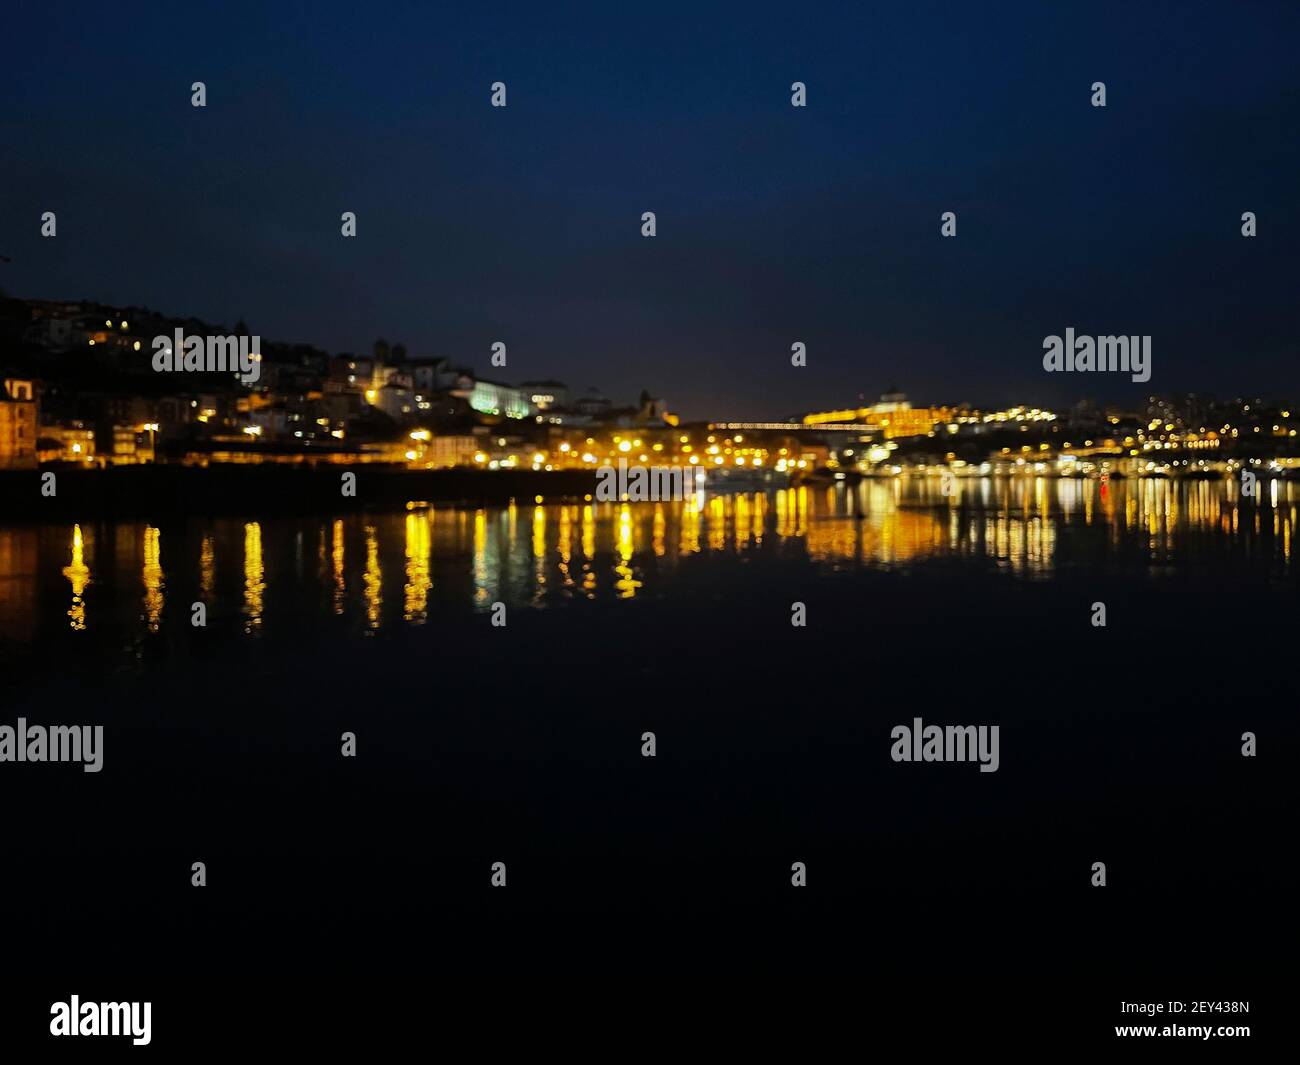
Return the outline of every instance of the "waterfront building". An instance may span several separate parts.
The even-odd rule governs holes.
[[[96,463],[95,432],[81,421],[65,423],[47,423],[40,426],[37,449],[39,463],[55,462],[76,463],[90,466]]]
[[[111,461],[114,465],[144,463],[151,463],[155,460],[156,422],[140,425],[113,425],[111,432]]]
[[[3,393],[0,397],[0,468],[15,469],[37,467],[37,429],[39,418],[39,404],[33,380],[6,378],[3,382]]]
[[[481,438],[471,435],[441,435],[431,437],[426,454],[427,461],[435,468],[441,468],[457,466],[472,466],[475,462],[475,455],[483,453],[484,442]]]

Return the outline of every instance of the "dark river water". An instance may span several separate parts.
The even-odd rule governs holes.
[[[191,520],[172,524],[86,522],[0,527],[0,637],[18,644],[52,640],[71,650],[86,633],[144,642],[166,628],[191,626],[194,603],[203,603],[210,624],[236,624],[244,638],[259,639],[313,624],[364,634],[427,623],[431,609],[554,608],[576,599],[603,601],[674,597],[684,560],[785,558],[824,571],[855,569],[906,570],[941,561],[1045,582],[1070,573],[1241,575],[1283,582],[1295,579],[1293,544],[1300,490],[1290,482],[1265,482],[1261,500],[1239,500],[1231,482],[1146,480],[1110,483],[1039,479],[967,481],[953,498],[942,497],[937,480],[901,479],[866,484],[693,498],[684,503],[580,504],[523,503],[489,508],[431,507],[337,518]]]
[[[385,995],[413,993],[390,966],[393,950],[456,975],[461,995],[531,965],[530,987],[546,985],[568,957],[635,956],[661,989],[706,974],[711,951],[781,967],[780,986],[844,964],[912,974],[899,985],[923,997],[941,977],[961,984],[938,998],[953,1010],[983,988],[993,1013],[1109,1017],[1121,996],[1248,998],[1293,896],[1296,729],[1296,485],[1264,482],[1260,500],[1241,500],[1225,482],[972,480],[945,498],[937,481],[906,479],[664,503],[424,508],[336,517],[17,525],[0,528],[0,641],[7,684],[3,722],[103,724],[104,768],[0,764],[0,802],[8,812],[0,891],[22,933],[16,956],[41,967],[32,1010],[68,993],[68,974],[99,974],[81,994],[149,998],[197,1024],[236,987],[273,1023],[286,983],[327,996],[336,964]],[[1000,768],[891,761],[892,728],[918,720],[1000,728]],[[487,877],[493,861],[509,865],[509,889],[494,893]],[[792,862],[806,862],[808,889],[791,888]],[[206,862],[207,887],[190,886],[193,862]],[[1243,758],[1243,733],[1255,734],[1259,755]],[[1099,860],[1110,876],[1104,890],[1090,884]],[[341,757],[343,734],[355,736],[357,757]]]

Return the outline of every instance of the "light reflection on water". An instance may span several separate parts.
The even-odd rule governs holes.
[[[189,623],[192,602],[204,602],[213,616],[238,616],[243,634],[256,639],[268,621],[300,626],[333,615],[371,634],[389,625],[427,623],[432,603],[458,604],[482,612],[495,602],[542,607],[572,599],[671,594],[680,563],[719,556],[795,558],[833,569],[922,565],[932,559],[960,560],[1036,579],[1070,568],[1136,566],[1159,574],[1185,568],[1245,566],[1279,579],[1292,576],[1292,542],[1300,486],[1278,481],[1264,483],[1260,501],[1240,500],[1232,482],[1143,480],[1096,482],[1037,478],[958,480],[955,496],[944,497],[939,479],[901,478],[758,493],[693,497],[683,503],[561,504],[426,508],[337,518],[213,519],[159,526],[129,522],[0,527],[0,638],[25,642],[55,628],[75,633],[111,628],[139,635]]]

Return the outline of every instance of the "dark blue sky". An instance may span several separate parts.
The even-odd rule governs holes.
[[[825,5],[781,2],[726,5],[464,5],[456,12],[419,4],[24,5],[5,14],[6,60],[0,67],[0,246],[0,285],[12,295],[142,303],[332,350],[367,350],[376,335],[485,369],[492,341],[509,344],[508,380],[554,376],[628,400],[644,386],[690,416],[764,417],[855,401],[897,382],[917,401],[1042,402],[1194,389],[1299,394],[1300,3],[1102,3]],[[1145,387],[1113,377],[1043,374],[1042,338],[1069,325],[1084,333],[1152,334],[1155,372]],[[958,238],[938,236],[942,211],[958,212]],[[358,238],[339,236],[341,211],[358,212]],[[58,238],[38,236],[43,210],[58,212]],[[789,367],[790,343],[808,343],[809,367]],[[492,81],[508,83],[508,108],[488,106]],[[1240,237],[1241,211],[1258,213],[1260,236]],[[808,83],[808,108],[789,105],[793,80]],[[192,81],[207,82],[208,108],[190,107]],[[658,213],[658,237],[639,236],[644,210]],[[1093,81],[1107,83],[1108,107],[1089,106]]]

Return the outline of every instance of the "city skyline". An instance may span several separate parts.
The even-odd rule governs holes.
[[[633,12],[576,11],[566,16],[502,8],[444,19],[406,10],[357,38],[336,7],[273,30],[254,9],[217,21],[198,8],[159,13],[124,40],[95,13],[17,13],[13,31],[27,45],[0,76],[25,153],[8,168],[0,207],[0,287],[14,296],[82,294],[124,304],[139,297],[209,319],[243,318],[268,335],[347,352],[383,334],[415,351],[482,352],[505,340],[516,379],[555,376],[633,395],[653,373],[687,416],[771,417],[905,379],[912,393],[1064,406],[1091,389],[1121,402],[1136,386],[1042,374],[1041,338],[1064,329],[1153,336],[1153,392],[1298,390],[1291,266],[1300,107],[1290,89],[1289,35],[1300,15],[1279,5],[1240,15],[1198,4],[1165,14],[1103,5],[1106,15],[1019,4],[993,15],[911,5],[883,16],[841,11],[810,20],[775,5],[751,9],[741,23],[715,12],[660,7],[644,24]],[[58,237],[41,237],[42,212],[58,214]],[[357,238],[340,237],[342,212],[356,212]],[[807,344],[808,366],[790,367],[790,344]],[[189,106],[193,81],[206,82],[207,107]],[[508,107],[490,106],[491,84],[509,86]],[[942,212],[956,212],[957,237],[940,237]],[[1089,105],[1094,81],[1107,82],[1107,107]],[[807,107],[789,106],[794,81],[807,83]],[[641,237],[642,212],[657,212],[657,236]],[[1240,235],[1242,212],[1257,215],[1257,236]],[[107,43],[117,57],[107,74],[97,56]]]
[[[573,396],[586,392],[605,398],[608,392],[593,381],[562,381],[541,366],[528,378],[491,365],[492,352],[480,353],[477,365],[473,354],[460,356],[443,352],[411,351],[400,339],[380,336],[357,351],[325,348],[297,338],[254,336],[274,349],[268,360],[303,364],[314,358],[325,360],[346,358],[417,366],[443,364],[495,384],[511,378],[506,387],[561,385]],[[0,301],[8,299],[13,308],[8,317],[32,315],[31,323],[38,326],[41,318],[71,318],[73,307],[86,319],[109,315],[105,325],[112,321],[111,333],[116,331],[119,317],[132,318],[142,311],[151,323],[165,323],[169,333],[188,325],[213,334],[227,333],[246,339],[254,332],[239,318],[233,332],[228,326],[229,318],[213,322],[160,310],[145,301],[112,304],[80,297],[57,298],[0,294]],[[1283,390],[1259,384],[1227,394],[1205,388],[1171,389],[1134,388],[1123,398],[1109,398],[1106,388],[1076,388],[1069,399],[1055,408],[1062,410],[1091,405],[1101,409],[1136,411],[1157,400],[1193,396],[1212,402],[1241,400],[1292,405],[1292,396]],[[850,399],[861,408],[894,394],[904,399],[914,396],[905,378],[879,379],[852,393],[840,393],[810,407],[787,411],[765,420],[798,422],[804,415],[834,407]],[[944,408],[984,410],[1034,405],[1021,393],[991,398],[953,395],[950,390],[921,398]],[[22,363],[15,375],[40,377],[40,362],[48,342],[30,337],[21,345],[10,345],[6,361]],[[733,410],[702,411],[690,421],[698,423],[742,420]],[[1104,386],[1105,378],[1079,372],[1073,379]],[[67,355],[73,346],[65,343],[52,349],[55,354]],[[243,383],[256,391],[257,378]],[[633,389],[650,395],[649,386]],[[687,393],[686,406],[696,408]],[[139,329],[132,329],[131,336],[141,335]],[[1150,385],[1150,381],[1133,382],[1137,385]],[[129,376],[123,382],[129,392]],[[485,363],[487,372],[478,372]]]
[[[380,464],[393,472],[469,470],[543,476],[531,491],[587,494],[582,479],[557,482],[549,476],[558,471],[608,474],[619,464],[633,464],[639,486],[648,467],[711,470],[715,481],[779,483],[945,469],[966,475],[1049,474],[1069,477],[1154,476],[1291,476],[1300,466],[1300,417],[1290,399],[1149,394],[1126,406],[1086,400],[1056,411],[1029,405],[915,404],[893,385],[875,401],[791,414],[781,421],[685,420],[645,389],[635,403],[621,406],[594,388],[580,390],[552,377],[512,384],[490,375],[377,338],[369,355],[333,354],[302,344],[267,341],[238,322],[239,335],[193,318],[179,319],[139,306],[6,299],[0,303],[0,345],[6,352],[0,403],[0,467],[18,470],[49,466],[89,468],[146,463],[180,466],[238,463],[309,465]],[[1108,362],[1149,338],[1081,337],[1066,329],[1065,347]],[[416,492],[465,491],[466,482],[453,480],[405,485]]]

